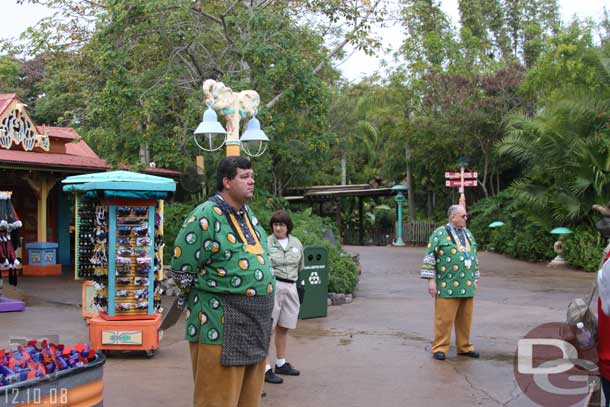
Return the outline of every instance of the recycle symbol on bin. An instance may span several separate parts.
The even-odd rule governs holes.
[[[315,271],[311,273],[308,280],[309,280],[310,285],[319,285],[321,284],[321,280],[317,272],[316,273]]]

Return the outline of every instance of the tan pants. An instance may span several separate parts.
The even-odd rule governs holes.
[[[263,385],[265,369],[265,361],[255,365],[223,367],[220,362],[222,345],[211,345],[189,342],[194,382],[193,407],[259,407]]]
[[[447,353],[450,346],[452,328],[455,323],[456,348],[458,353],[469,352],[474,350],[474,346],[470,343],[470,334],[474,302],[474,298],[441,298],[436,296],[435,303],[434,340],[432,346],[432,352],[442,352]]]

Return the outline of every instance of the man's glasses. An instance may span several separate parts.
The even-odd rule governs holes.
[[[466,214],[464,214],[460,216],[464,219],[467,219],[468,217],[468,215]]]

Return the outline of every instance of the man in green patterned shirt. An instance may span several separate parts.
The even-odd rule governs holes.
[[[437,228],[431,235],[426,251],[421,272],[421,277],[428,280],[428,292],[435,300],[434,340],[432,346],[433,357],[437,360],[444,360],[449,349],[452,329],[455,323],[456,345],[458,355],[476,358],[480,356],[470,341],[470,333],[474,301],[474,292],[478,285],[479,271],[476,243],[471,233],[466,227],[467,214],[464,207],[460,205],[452,205],[448,210],[448,216],[449,222],[444,226]]]
[[[224,406],[259,407],[264,377],[265,361],[270,341],[275,283],[268,254],[265,232],[246,203],[254,194],[254,180],[250,161],[242,157],[226,157],[220,162],[217,173],[217,194],[195,208],[187,217],[176,239],[173,258],[171,264],[173,277],[181,290],[181,298],[186,308],[186,338],[189,342],[194,380],[194,407]]]

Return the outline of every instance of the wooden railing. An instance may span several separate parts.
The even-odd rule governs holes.
[[[391,244],[395,239],[395,232],[394,228],[383,228],[365,229],[362,241],[360,241],[361,236],[356,226],[353,228],[345,228],[343,232],[343,243],[350,245],[376,245],[383,246]],[[438,227],[442,225],[438,223],[426,222],[415,222],[411,223],[403,223],[403,241],[408,244],[413,245],[421,245],[427,243],[431,234]]]
[[[427,243],[433,231],[442,224],[427,222],[414,222],[407,224],[403,224],[403,240],[407,243],[414,245]]]

